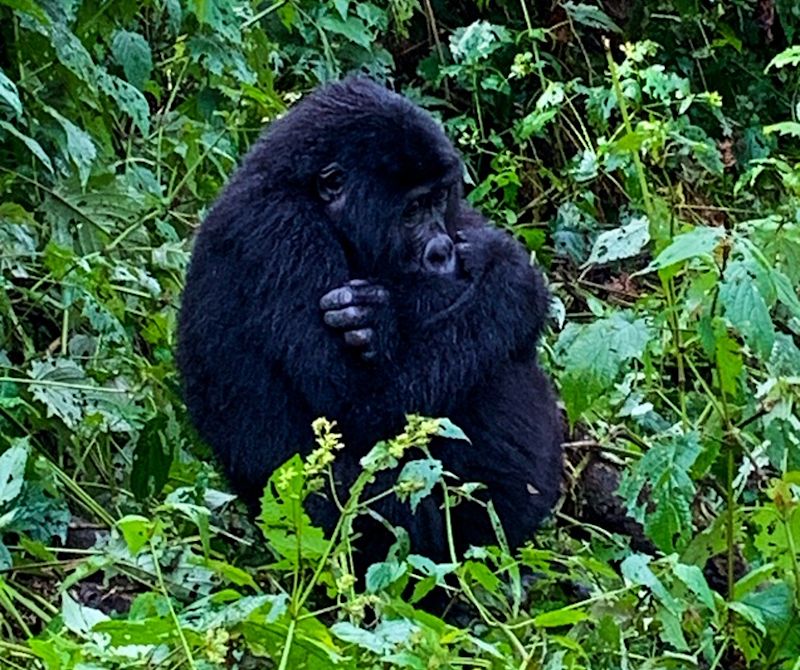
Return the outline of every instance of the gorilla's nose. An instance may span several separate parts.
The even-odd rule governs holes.
[[[449,236],[442,234],[438,234],[427,242],[424,250],[422,262],[423,268],[430,273],[447,274],[452,273],[455,269],[456,262],[455,255],[455,248],[453,243]]]

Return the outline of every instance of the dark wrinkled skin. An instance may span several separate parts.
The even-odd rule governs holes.
[[[324,86],[271,126],[243,162],[211,210],[197,237],[181,309],[178,358],[187,405],[201,436],[214,448],[234,488],[255,509],[268,475],[295,452],[306,454],[313,448],[312,421],[320,416],[337,421],[347,447],[338,453],[334,471],[341,497],[359,472],[358,460],[378,441],[398,434],[408,413],[449,418],[466,432],[472,443],[439,439],[430,447],[446,469],[464,481],[484,482],[513,548],[529,539],[558,497],[562,468],[560,420],[550,385],[536,364],[536,345],[548,308],[548,295],[524,248],[507,234],[491,226],[462,199],[460,158],[435,121],[408,101],[363,78]],[[415,512],[392,496],[377,503],[374,508],[392,523],[409,530],[413,551],[442,561],[448,555],[440,495],[427,498]],[[454,534],[457,548],[496,542],[485,511],[472,502],[453,509]],[[370,517],[362,517],[355,526],[364,535],[356,546],[368,561],[383,559],[392,535]],[[339,514],[329,499],[316,495],[306,504],[314,521],[331,531]],[[381,476],[370,492],[386,489],[396,479],[397,471]]]

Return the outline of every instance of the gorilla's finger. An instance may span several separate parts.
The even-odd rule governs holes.
[[[389,294],[386,289],[379,285],[367,285],[355,288],[354,304],[366,305],[383,304],[388,301]]]
[[[346,283],[347,286],[358,287],[366,286],[371,285],[369,281],[365,279],[353,279]]]
[[[374,331],[370,328],[366,328],[364,329],[354,330],[346,332],[344,336],[345,342],[350,346],[361,348],[370,344],[374,335]]]
[[[324,322],[329,326],[334,328],[351,330],[363,327],[367,322],[369,314],[369,310],[365,308],[356,306],[351,306],[338,310],[326,311],[323,317]]]
[[[354,305],[355,292],[351,288],[345,287],[341,287],[330,291],[323,296],[320,300],[320,308],[327,311],[328,310],[340,309]]]

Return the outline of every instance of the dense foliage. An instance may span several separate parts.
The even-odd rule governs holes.
[[[792,0],[660,1],[374,0],[0,0],[0,661],[10,668],[411,668],[799,668],[800,646],[800,109],[800,10]],[[307,463],[295,458],[274,474],[256,525],[246,519],[186,421],[173,361],[176,313],[193,230],[237,161],[264,125],[316,84],[356,69],[389,81],[439,116],[466,157],[472,200],[497,223],[520,235],[547,271],[556,300],[542,360],[556,378],[570,426],[568,483],[553,522],[518,556],[509,556],[502,541],[441,565],[409,552],[402,531],[392,552],[358,581],[349,570],[350,524],[366,480],[411,448],[421,457],[399,475],[397,491],[412,503],[444,483],[452,502],[471,487],[445,478],[427,443],[433,433],[460,434],[449,422],[411,418],[407,432],[369,454],[333,538],[311,527],[299,503],[322,484],[341,444],[333,425],[317,422],[319,446]],[[420,609],[423,595],[444,588],[461,593],[445,621]]]

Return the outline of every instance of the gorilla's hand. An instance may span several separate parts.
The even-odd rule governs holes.
[[[332,328],[343,332],[345,343],[359,352],[363,360],[368,361],[373,360],[377,355],[375,348],[376,338],[374,328],[376,324],[376,310],[388,304],[390,294],[384,287],[359,279],[348,281],[344,286],[329,291],[321,298],[320,303],[325,324]]]

